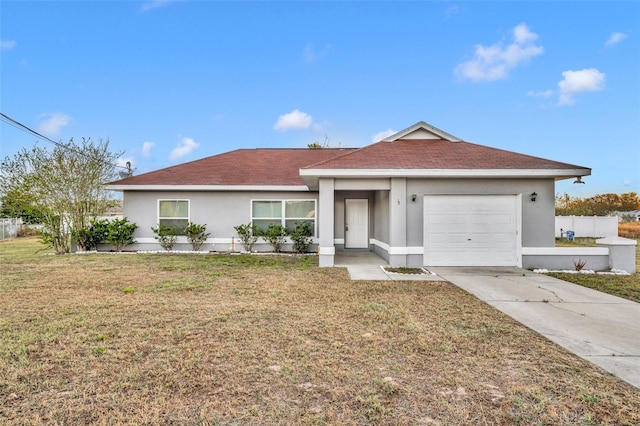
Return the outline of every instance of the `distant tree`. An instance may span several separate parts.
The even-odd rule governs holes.
[[[33,202],[33,195],[30,193],[23,193],[17,190],[11,190],[0,198],[0,217],[7,218],[22,218],[24,224],[38,224],[43,222],[44,213],[36,207]]]
[[[324,140],[322,143],[315,141],[312,143],[310,143],[306,146],[310,149],[319,149],[328,148],[329,146],[329,138],[326,134]]]
[[[42,214],[42,222],[45,226],[44,241],[52,245],[57,254],[69,252],[71,237],[76,236],[81,229],[87,228],[92,221],[114,203],[104,185],[118,177],[113,164],[122,153],[109,152],[108,141],[95,142],[83,138],[79,144],[72,139],[68,142],[57,145],[50,151],[36,145],[30,150],[24,148],[12,158],[7,157],[0,165],[0,193],[16,201],[22,209],[32,209]]]
[[[609,193],[605,194],[600,194],[587,198],[573,198],[566,194],[556,196],[556,215],[565,215],[588,216],[594,215],[603,216],[610,215],[616,212],[620,212],[631,211],[640,209],[640,200],[635,192],[620,194]]]

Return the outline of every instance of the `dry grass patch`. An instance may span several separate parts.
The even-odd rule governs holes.
[[[618,236],[622,237],[634,239],[640,239],[640,222],[626,222],[618,224]]]
[[[315,257],[140,255],[45,256],[32,254],[33,240],[0,243],[3,274],[0,297],[0,423],[12,425],[35,424],[455,424],[638,424],[640,420],[640,392],[558,347],[450,284],[435,282],[352,282],[344,269],[317,269]]]

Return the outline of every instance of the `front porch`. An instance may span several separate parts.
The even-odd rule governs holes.
[[[347,267],[355,265],[372,266],[378,267],[381,266],[388,266],[388,262],[374,252],[368,251],[337,251],[334,260],[334,267]]]
[[[320,267],[340,266],[345,258],[359,262],[375,259],[375,263],[398,267],[422,265],[422,258],[407,262],[407,204],[416,202],[415,196],[408,195],[406,178],[392,178],[361,178],[347,179],[319,178],[318,220]],[[372,257],[362,253],[352,254],[349,250],[363,251],[368,252]]]

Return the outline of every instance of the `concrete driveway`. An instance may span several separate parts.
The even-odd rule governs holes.
[[[430,271],[472,294],[561,346],[640,389],[640,304],[540,274],[517,268],[470,267],[429,267]]]

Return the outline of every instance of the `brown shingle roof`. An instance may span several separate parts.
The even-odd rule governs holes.
[[[489,147],[466,142],[455,142],[437,139],[427,140],[399,140],[392,142],[379,142],[357,150],[349,152],[314,165],[303,167],[307,169],[434,169],[438,170],[455,169],[477,170],[494,169],[523,169],[527,170],[544,169],[583,169],[583,167]]]
[[[353,150],[345,148],[337,149],[241,149],[177,165],[112,182],[111,185],[305,185],[304,180],[299,176],[299,171],[302,167],[332,158]]]
[[[466,142],[435,139],[421,140],[397,140],[393,142],[380,142],[361,148],[289,149],[241,149],[135,176],[111,183],[111,185],[203,185],[289,186],[306,185],[300,174],[300,170],[328,170],[335,169],[350,170],[401,169],[440,170],[563,170],[588,169],[583,167]]]

